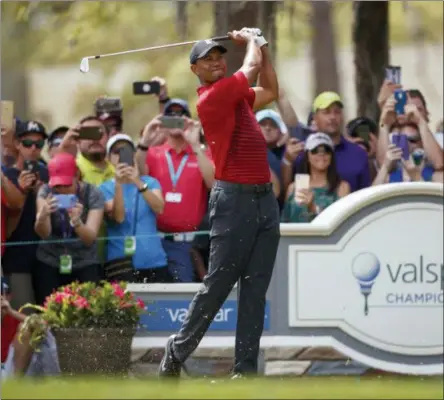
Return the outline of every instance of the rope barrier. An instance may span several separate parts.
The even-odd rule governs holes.
[[[11,247],[31,245],[48,244],[73,243],[77,242],[82,240],[79,238],[75,238],[65,239],[61,238],[59,239],[28,241],[2,242],[1,245],[7,247]],[[152,238],[158,236],[162,238],[169,237],[173,237],[177,235],[189,235],[200,236],[209,235],[210,231],[193,231],[191,232],[163,233],[149,234],[136,235],[136,238]],[[96,239],[98,241],[119,240],[123,240],[129,236],[127,235],[123,236],[103,236]]]

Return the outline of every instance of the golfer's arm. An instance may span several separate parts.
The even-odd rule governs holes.
[[[261,50],[255,42],[255,38],[251,38],[247,43],[246,54],[240,71],[242,71],[246,77],[250,86],[256,82],[258,77],[262,62],[262,54]]]
[[[255,110],[259,109],[272,102],[279,98],[279,87],[276,74],[274,68],[272,64],[270,55],[267,46],[261,47],[262,61],[261,67],[259,73],[258,82],[257,86],[253,89],[255,92],[255,99],[253,107],[254,111]]]
[[[194,148],[193,151],[195,152],[198,164],[198,166],[205,184],[208,189],[212,188],[214,182],[215,172],[215,168],[212,162],[201,148],[199,144],[199,146]]]

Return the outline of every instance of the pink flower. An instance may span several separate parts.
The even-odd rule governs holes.
[[[61,292],[57,292],[55,295],[54,299],[55,303],[62,304],[64,299],[68,296],[66,296],[66,293]]]
[[[67,294],[71,294],[73,293],[71,288],[67,286],[65,286],[63,290],[63,293]]]
[[[114,286],[114,294],[121,299],[123,299],[125,295],[125,293],[123,289],[119,286]]]
[[[129,308],[133,306],[131,303],[124,302],[120,302],[120,309],[124,309]]]
[[[145,307],[145,305],[143,301],[139,298],[138,300],[137,298],[137,307],[141,309],[144,309]]]
[[[80,296],[72,303],[79,309],[89,308],[89,304],[87,300],[83,297]]]

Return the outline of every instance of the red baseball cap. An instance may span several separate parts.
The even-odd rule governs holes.
[[[68,186],[72,185],[73,181],[77,174],[77,167],[75,157],[68,153],[59,153],[54,156],[48,163],[49,181],[49,187],[60,186]]]

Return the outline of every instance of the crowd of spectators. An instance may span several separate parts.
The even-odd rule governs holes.
[[[46,296],[56,288],[71,281],[97,281],[103,279],[122,279],[132,282],[147,283],[200,282],[206,274],[209,250],[209,217],[207,210],[209,193],[214,181],[214,167],[211,154],[205,142],[205,135],[185,100],[169,98],[164,80],[158,79],[162,89],[159,96],[159,113],[136,135],[125,134],[121,102],[115,99],[98,99],[91,115],[83,118],[74,127],[60,126],[49,133],[41,123],[16,119],[12,129],[2,129],[1,213],[2,221],[2,276],[6,277],[13,293],[12,305],[15,309],[28,302],[43,303]],[[307,123],[301,122],[282,88],[275,109],[259,110],[256,115],[268,148],[268,157],[274,193],[281,208],[283,223],[310,222],[328,206],[350,193],[370,186],[398,182],[428,181],[443,182],[442,123],[436,130],[430,127],[426,101],[419,90],[407,90],[407,104],[402,115],[396,112],[393,93],[397,86],[385,80],[378,99],[381,115],[379,122],[360,116],[348,122],[344,121],[344,103],[336,92],[324,92],[315,97]],[[84,138],[81,133],[85,128],[99,132],[97,138]],[[165,116],[182,120],[180,127],[167,126]]]

